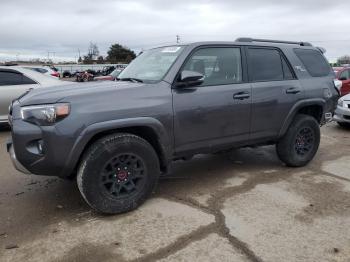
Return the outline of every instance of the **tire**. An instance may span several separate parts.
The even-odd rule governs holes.
[[[320,128],[319,124],[316,119],[308,115],[299,114],[294,119],[285,135],[279,140],[276,146],[277,154],[280,160],[288,166],[293,167],[301,167],[307,165],[314,157],[318,149],[320,141]]]
[[[341,122],[337,122],[340,127],[346,128],[350,128],[350,124],[349,123]]]
[[[130,211],[138,207],[148,198],[155,188],[160,174],[159,159],[153,147],[145,140],[135,135],[121,133],[107,136],[97,141],[90,146],[84,155],[79,168],[77,178],[78,187],[83,197],[90,206],[95,210],[101,213],[110,214],[116,214]]]

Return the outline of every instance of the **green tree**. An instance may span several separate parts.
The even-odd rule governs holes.
[[[337,64],[342,65],[346,64],[350,64],[350,57],[349,55],[345,55],[340,57],[337,59]]]
[[[104,62],[104,57],[102,56],[98,56],[97,61],[98,64],[103,64]]]
[[[130,49],[119,44],[112,44],[110,48],[108,52],[107,51],[108,57],[107,55],[107,60],[112,63],[116,63],[121,62],[128,63],[136,57],[136,54],[131,50]]]

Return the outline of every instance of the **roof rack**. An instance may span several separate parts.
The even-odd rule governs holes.
[[[307,42],[299,42],[289,41],[273,40],[263,39],[245,38],[240,38],[236,39],[236,42],[258,42],[275,43],[290,44],[294,44],[302,46],[312,46],[312,44]]]

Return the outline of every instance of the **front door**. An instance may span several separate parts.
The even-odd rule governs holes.
[[[201,149],[210,149],[238,141],[245,141],[249,140],[250,119],[251,111],[251,85],[245,82],[243,77],[241,47],[205,47],[195,50],[190,58],[184,65],[182,70],[196,71],[204,75],[204,80],[202,84],[196,87],[176,88],[173,89],[174,124],[175,138],[175,144],[177,153]]]

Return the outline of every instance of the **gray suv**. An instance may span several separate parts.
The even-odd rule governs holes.
[[[334,84],[334,74],[323,54],[323,50],[306,43],[241,38],[233,42],[204,42],[156,48],[143,52],[120,74],[115,82],[110,81],[32,90],[13,102],[10,108],[9,119],[12,129],[12,138],[6,145],[16,168],[21,172],[67,178],[76,177],[79,189],[86,202],[94,209],[103,213],[118,213],[130,211],[144,202],[154,189],[161,174],[166,174],[173,160],[186,159],[198,153],[215,153],[233,148],[275,144],[279,158],[288,166],[297,167],[306,165],[316,154],[320,140],[320,126],[332,118],[339,94]]]

